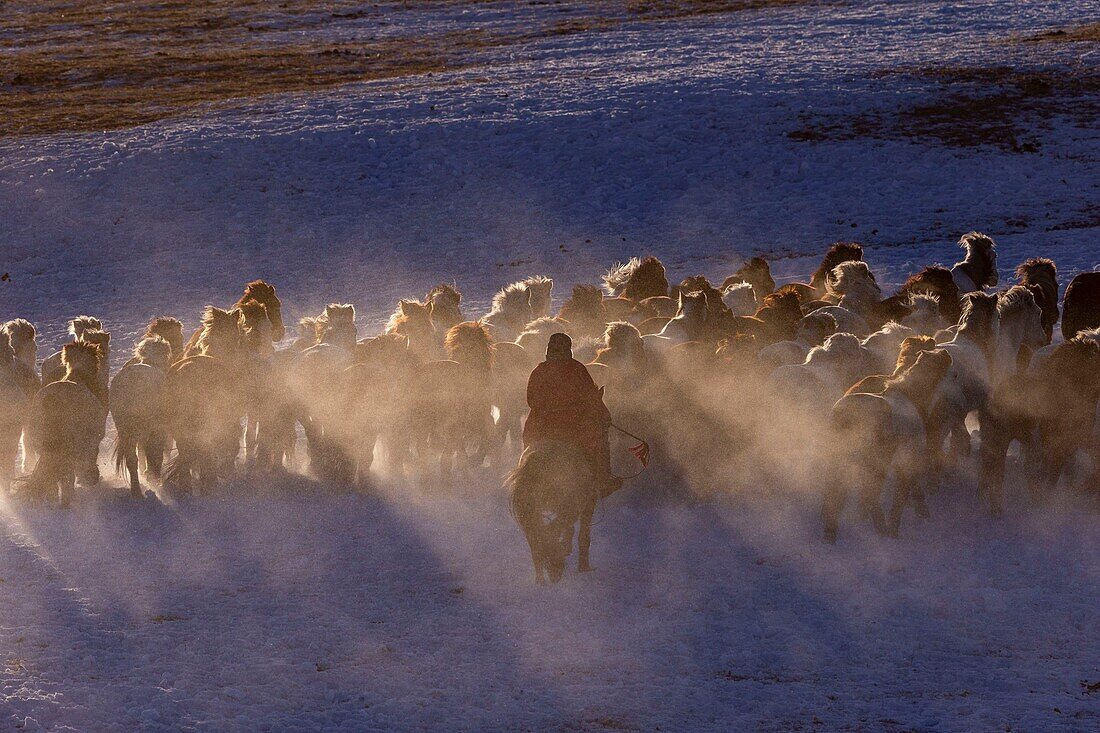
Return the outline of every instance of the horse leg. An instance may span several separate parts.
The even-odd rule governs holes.
[[[955,421],[950,427],[951,432],[950,437],[950,456],[952,461],[956,466],[960,463],[962,459],[968,457],[971,453],[971,438],[965,424],[965,415],[962,418]]]
[[[597,501],[593,498],[586,502],[580,517],[580,528],[578,536],[578,561],[577,568],[579,572],[588,572],[593,570],[590,561],[591,529],[594,512]],[[572,532],[572,524],[569,531]]]
[[[824,541],[830,544],[835,544],[838,533],[839,518],[847,497],[846,485],[840,480],[833,479],[826,488],[824,492],[822,513],[824,526],[823,533]]]
[[[895,538],[899,535],[901,521],[904,510],[914,492],[918,482],[918,474],[914,466],[901,466],[896,472],[896,485],[890,512],[888,528],[886,534]]]
[[[131,441],[128,445],[128,449],[124,458],[126,467],[129,477],[131,494],[138,498],[142,498],[142,493],[139,478],[139,467],[137,441]]]
[[[67,467],[61,474],[59,482],[55,487],[58,491],[57,495],[60,508],[66,508],[70,506],[74,490],[76,479],[74,471]]]
[[[1006,432],[994,420],[983,420],[982,440],[979,451],[980,461],[979,494],[989,500],[991,517],[1000,518],[1003,514],[1003,487],[1006,456],[1009,441]]]
[[[881,493],[889,466],[882,465],[879,461],[875,461],[875,465],[866,467],[861,478],[861,485],[859,495],[859,506],[862,515],[871,521],[877,533],[881,535],[889,535],[889,529],[881,502]]]

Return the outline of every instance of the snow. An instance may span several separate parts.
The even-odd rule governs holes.
[[[305,480],[265,491],[243,485],[182,505],[132,504],[110,490],[84,494],[69,513],[0,502],[0,722],[19,730],[684,730],[1091,731],[1100,727],[1100,696],[1082,686],[1099,682],[1100,534],[1095,516],[1066,505],[1036,514],[1010,486],[1009,519],[994,523],[972,499],[948,489],[931,499],[934,521],[906,526],[899,541],[880,541],[851,521],[838,547],[821,547],[815,496],[691,503],[667,496],[658,475],[601,505],[594,534],[595,574],[569,575],[558,588],[534,587],[526,548],[493,477],[478,477],[455,494],[389,482],[368,496],[339,496]],[[1095,18],[1098,8],[1062,1],[812,4],[617,27],[485,52],[483,67],[267,100],[123,131],[0,140],[0,272],[0,317],[27,317],[41,326],[44,354],[61,343],[67,318],[91,311],[115,333],[115,362],[151,316],[166,312],[195,325],[202,304],[230,304],[254,276],[277,283],[288,324],[332,301],[357,303],[361,335],[378,330],[399,296],[420,296],[437,281],[458,281],[468,313],[483,311],[496,288],[531,273],[553,274],[559,296],[631,254],[658,254],[676,279],[699,272],[721,279],[752,254],[768,254],[780,282],[808,276],[827,244],[842,237],[867,243],[867,261],[887,286],[931,261],[954,262],[958,235],[975,228],[997,239],[1002,271],[1037,253],[1057,260],[1063,278],[1100,265],[1094,226],[1064,227],[1094,217],[1100,186],[1099,130],[1056,115],[1033,125],[1044,145],[1031,154],[870,137],[809,143],[789,138],[807,116],[842,117],[920,102],[937,93],[937,83],[879,71],[925,65],[1096,65],[1090,45],[1026,46],[1005,40]],[[333,26],[336,37],[489,24],[520,28],[537,6],[507,2],[435,9],[429,19],[395,8],[384,31],[361,19]]]

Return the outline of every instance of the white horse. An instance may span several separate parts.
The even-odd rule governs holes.
[[[905,338],[915,335],[914,330],[908,327],[895,322],[889,322],[877,331],[869,335],[861,341],[861,346],[868,352],[867,356],[872,362],[871,373],[884,374],[889,373],[895,368],[900,348]]]
[[[849,393],[836,402],[830,413],[832,454],[824,501],[824,538],[831,543],[836,541],[840,514],[850,486],[857,488],[861,513],[871,520],[879,534],[897,536],[904,507],[912,499],[920,516],[927,517],[929,513],[924,502],[922,485],[927,469],[927,441],[924,414],[937,386],[950,368],[951,358],[943,349],[920,352],[912,367],[900,376],[887,381],[885,390],[881,394]],[[892,467],[895,475],[896,485],[888,523],[882,509],[880,495]]]
[[[863,261],[846,261],[836,266],[829,274],[826,280],[826,287],[829,295],[837,304],[818,309],[835,317],[838,331],[849,333],[862,337],[870,333],[868,322],[872,308],[882,301],[882,292],[868,266]]]
[[[939,298],[934,295],[923,293],[912,293],[906,304],[911,310],[910,314],[901,319],[901,324],[910,328],[917,334],[931,336],[947,328],[951,325],[941,314],[939,304]]]
[[[999,280],[995,244],[991,238],[979,232],[973,231],[966,234],[959,240],[958,245],[966,251],[965,259],[955,264],[951,269],[952,278],[958,287],[961,295],[972,292],[984,292],[985,287],[996,287]]]
[[[722,301],[734,316],[752,316],[758,307],[758,301],[753,286],[747,282],[732,283],[722,290]]]
[[[858,338],[849,333],[837,333],[830,336],[823,345],[811,349],[803,364],[781,366],[772,371],[769,378],[770,387],[777,397],[805,409],[822,414],[843,395],[847,389],[873,369],[873,362],[868,351],[863,348]]]

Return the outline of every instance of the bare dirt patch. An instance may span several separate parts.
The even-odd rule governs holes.
[[[487,51],[565,35],[604,31],[629,22],[656,22],[700,15],[806,3],[813,0],[565,0],[543,6],[519,0],[268,0],[222,0],[210,3],[187,0],[15,0],[3,3],[0,19],[0,136],[116,129],[186,113],[197,106],[280,93],[320,90],[354,82],[398,78],[488,64]],[[464,27],[454,22],[434,25],[427,20],[469,6],[510,11],[510,4],[532,21],[523,25]]]
[[[805,114],[800,116],[798,127],[788,134],[792,139],[810,142],[864,138],[928,142],[963,148],[992,147],[1017,153],[1034,153],[1041,149],[1043,141],[1042,121],[1060,117],[1079,127],[1089,128],[1100,114],[1100,72],[1094,69],[1064,68],[1018,69],[1006,66],[984,67],[961,67],[906,68],[886,70],[878,74],[878,78],[903,77],[931,84],[927,100],[891,108],[880,108],[856,115]]]

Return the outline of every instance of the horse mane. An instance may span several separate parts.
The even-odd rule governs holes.
[[[851,261],[861,261],[863,257],[863,246],[855,242],[845,242],[841,241],[831,245],[824,257],[821,264],[811,277],[810,285],[818,294],[826,292],[826,285],[829,274],[841,263]]]
[[[259,319],[266,319],[268,314],[267,309],[264,303],[258,300],[251,299],[240,304],[236,307],[240,312],[246,322],[253,322]]]
[[[899,350],[895,368],[894,376],[899,376],[913,365],[922,352],[933,350],[937,348],[937,343],[934,337],[928,336],[917,335],[904,337]]]
[[[744,316],[753,314],[757,307],[757,298],[753,286],[747,282],[740,282],[731,284],[722,290],[722,302],[735,316]]]
[[[1014,317],[1018,313],[1024,310],[1038,305],[1032,292],[1029,288],[1023,285],[1015,285],[997,295],[997,314],[1002,319]]]
[[[444,342],[444,347],[449,359],[464,364],[469,364],[486,369],[491,368],[493,361],[492,338],[487,327],[480,321],[468,321],[456,325],[448,330]]]
[[[133,355],[139,362],[162,368],[166,368],[170,363],[174,352],[170,343],[159,335],[144,336],[134,347]]]
[[[240,335],[240,329],[241,313],[238,309],[228,310],[209,305],[204,308],[201,322],[202,326],[197,342],[199,353],[208,355],[209,350],[214,344],[214,339],[223,338],[232,340],[235,347]]]
[[[529,352],[539,352],[544,351],[550,336],[557,333],[568,333],[569,322],[559,317],[543,316],[525,325],[523,332],[517,338],[515,342]]]
[[[837,322],[835,317],[830,313],[818,311],[814,311],[803,317],[798,323],[798,332],[807,331],[810,337],[809,342],[816,346],[823,344],[826,339],[837,331]]]
[[[1052,334],[1053,328],[1059,318],[1057,268],[1054,262],[1047,258],[1038,257],[1029,259],[1017,266],[1015,272],[1019,284],[1037,287],[1042,297],[1037,299],[1042,310],[1042,316],[1043,326],[1049,338]]]
[[[756,256],[751,258],[732,275],[723,281],[721,288],[723,290],[733,284],[741,282],[747,282],[754,286],[758,299],[764,297],[774,292],[776,288],[776,284],[771,274],[770,266],[764,258]]]
[[[234,306],[235,307],[241,305],[250,300],[257,300],[265,305],[278,304],[275,287],[263,280],[254,280],[247,284],[242,295]]]
[[[813,364],[837,362],[850,362],[860,359],[862,346],[858,338],[852,334],[843,332],[830,335],[822,345],[813,347],[807,355],[804,364],[808,365]]]
[[[82,332],[81,336],[76,340],[82,343],[93,344],[99,347],[101,355],[106,354],[110,344],[111,334],[105,331],[97,329],[89,329]]]
[[[807,303],[817,299],[818,294],[814,287],[805,283],[791,282],[780,287],[774,292],[779,293],[784,293],[791,292],[797,295],[801,303]]]
[[[424,301],[430,304],[438,297],[449,305],[452,305],[457,308],[460,305],[462,296],[459,290],[455,286],[445,283],[440,283],[431,289],[427,294]]]
[[[602,278],[606,292],[610,295],[616,297],[622,296],[635,301],[640,301],[649,297],[668,296],[670,289],[665,267],[659,259],[653,256],[648,256],[643,259],[633,257],[625,263],[616,264]]]
[[[840,298],[852,293],[859,284],[868,281],[874,282],[875,278],[867,264],[860,260],[849,260],[840,263],[829,272],[825,280],[825,289],[828,294]]]
[[[462,295],[455,286],[441,282],[428,292],[423,302],[427,305],[430,317],[434,326],[438,328],[442,325],[453,325],[462,321],[461,306]],[[441,321],[445,311],[449,314],[448,320],[452,323],[446,324],[436,323],[437,319]]]
[[[920,294],[929,294],[938,297],[939,311],[950,323],[957,323],[961,312],[960,298],[961,294],[949,269],[940,265],[934,265],[925,268],[909,277],[897,293],[901,295],[914,296]]]
[[[996,286],[998,278],[998,273],[995,265],[996,259],[996,247],[994,242],[989,236],[979,232],[973,231],[962,236],[957,244],[967,252],[963,261],[957,264],[975,283],[980,288],[986,286]],[[988,277],[979,283],[974,270],[975,261],[980,258],[985,266],[989,271]]]
[[[926,411],[936,393],[936,389],[951,367],[952,361],[950,354],[944,349],[935,348],[928,350],[920,351],[911,365],[905,371],[887,380],[885,392],[897,391],[905,395],[922,413]]]
[[[12,347],[9,334],[0,327],[0,366],[7,367],[13,363],[15,359],[15,353]]]
[[[385,333],[357,343],[355,350],[356,361],[360,363],[371,363],[376,361],[381,364],[390,363],[390,358],[394,356],[402,356],[407,355],[409,348],[409,338],[397,333]]]
[[[548,283],[552,286],[552,280],[543,276],[532,276],[523,280],[511,283],[503,288],[495,294],[491,302],[490,315],[499,313],[505,314],[514,312],[516,308],[515,303],[519,302],[522,308],[530,308],[530,295],[536,286]]]
[[[998,310],[998,295],[973,292],[963,296],[962,300],[963,304],[957,334],[965,334],[982,343],[986,343],[996,335]]]
[[[61,352],[61,362],[65,369],[65,380],[83,384],[94,394],[98,394],[99,390],[98,376],[102,358],[102,353],[99,345],[91,342],[81,341],[73,341],[63,346]]]
[[[643,342],[641,334],[637,327],[628,322],[622,321],[609,323],[605,331],[604,341],[608,349],[614,350],[641,345]]]
[[[354,323],[355,317],[355,308],[353,304],[345,304],[331,303],[326,306],[320,319],[321,327],[319,338],[319,343],[331,343],[344,346],[349,349],[353,348],[357,337],[357,328]]]
[[[172,348],[173,355],[177,355],[183,352],[183,323],[176,318],[164,316],[159,316],[152,319],[146,328],[142,338],[159,337],[166,341]]]
[[[414,299],[400,299],[395,310],[391,315],[384,329],[386,333],[398,333],[407,335],[407,325],[418,320],[423,327],[430,327],[431,323],[430,305],[426,302],[418,301]]]
[[[79,337],[86,330],[103,330],[102,322],[97,318],[85,315],[81,315],[71,320],[68,326],[68,332],[74,339]]]
[[[33,324],[26,320],[21,318],[6,321],[0,329],[10,338],[10,345],[13,349],[17,349],[19,344],[31,342],[35,340],[37,332]]]
[[[299,339],[305,347],[316,345],[319,341],[325,325],[322,317],[307,317],[300,318],[298,323],[299,327]]]

